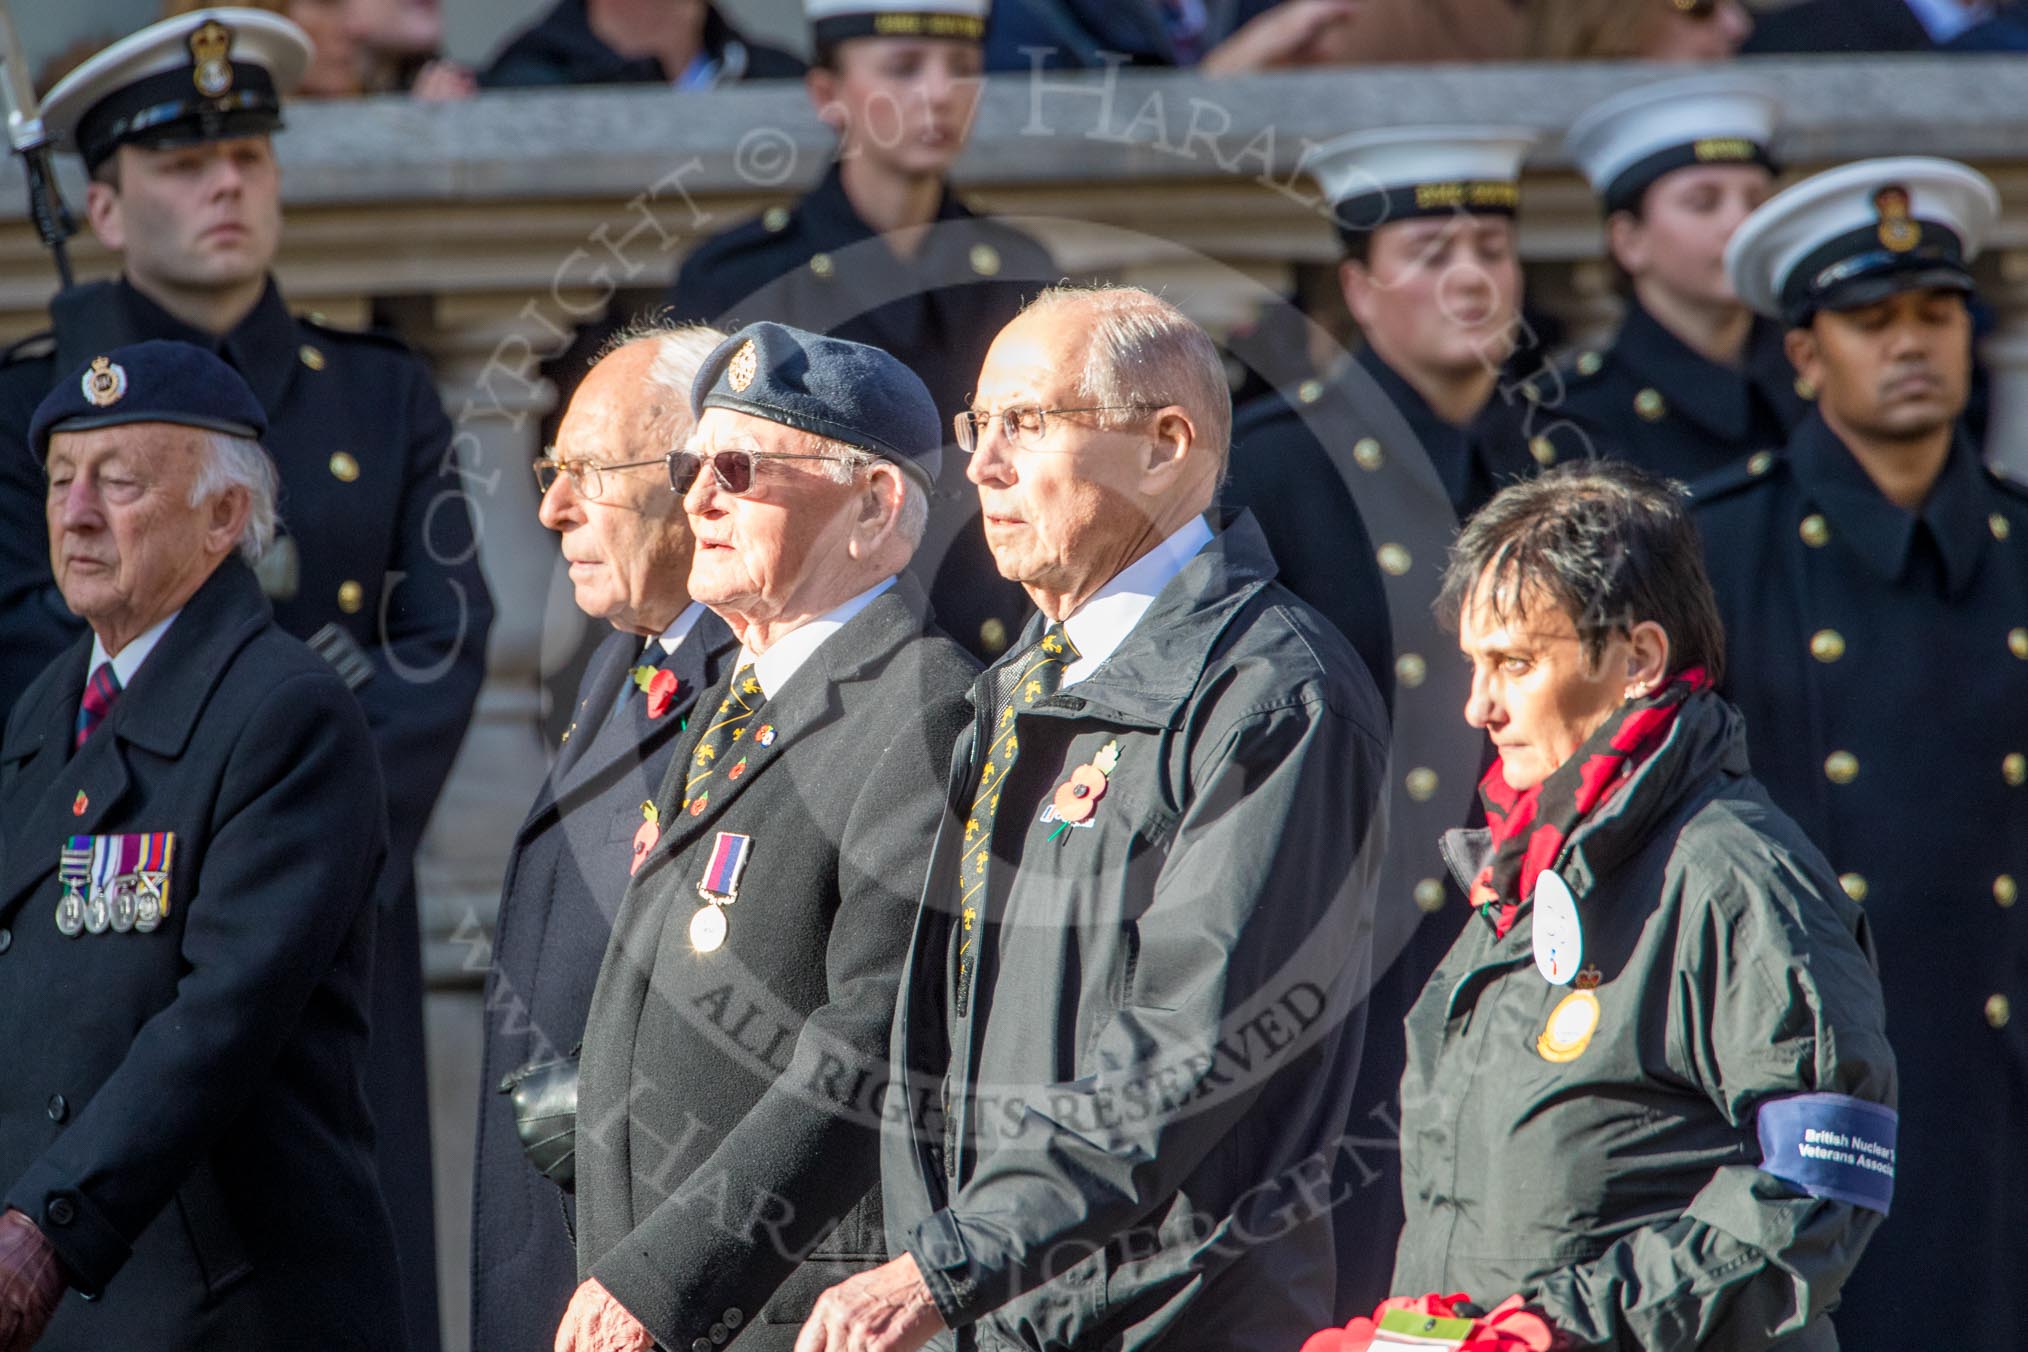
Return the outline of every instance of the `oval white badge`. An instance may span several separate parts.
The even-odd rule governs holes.
[[[1532,899],[1533,959],[1544,978],[1555,985],[1568,985],[1579,972],[1583,955],[1582,929],[1574,897],[1567,885],[1554,871],[1544,869],[1538,876]]]

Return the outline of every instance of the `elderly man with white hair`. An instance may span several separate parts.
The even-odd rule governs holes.
[[[892,1261],[825,1294],[796,1352],[900,1352],[922,1346],[1293,1349],[1334,1303],[1333,1164],[1345,1134],[1368,970],[1374,826],[1386,744],[1385,710],[1368,673],[1338,630],[1275,581],[1275,564],[1250,514],[1210,516],[1229,448],[1230,408],[1219,357],[1206,335],[1172,306],[1141,290],[1047,291],[996,337],[958,432],[999,570],[1023,585],[1042,613],[1019,644],[973,687],[973,727],[959,745],[946,791],[956,811],[935,843],[894,1024],[881,1176]]]
[[[690,386],[702,361],[725,336],[715,329],[647,324],[617,334],[579,385],[558,427],[555,445],[534,466],[542,494],[538,519],[557,534],[578,609],[611,629],[587,666],[554,766],[512,840],[488,973],[473,1207],[472,1288],[473,1346],[492,1352],[546,1352],[578,1278],[567,1194],[573,1187],[575,1059],[597,975],[645,828],[643,805],[660,786],[699,694],[719,680],[735,645],[730,629],[687,593],[693,539],[680,494],[669,482],[668,456],[692,434]]]
[[[787,1352],[818,1291],[885,1256],[877,1179],[887,1033],[928,842],[948,812],[942,783],[978,664],[931,623],[924,595],[904,573],[923,535],[944,437],[923,382],[887,352],[861,344],[761,322],[737,332],[707,358],[693,387],[697,431],[667,463],[696,538],[688,592],[729,624],[740,645],[728,676],[703,696],[641,831],[639,867],[623,899],[584,1030],[577,1144],[579,1286],[557,1334],[555,1352],[645,1352],[650,1346]]]
[[[12,710],[0,751],[0,1038],[10,1050],[0,1085],[0,1349],[383,1349],[404,1343],[392,1231],[372,1159],[373,1131],[363,1088],[378,878],[387,852],[380,774],[365,715],[331,665],[278,628],[251,566],[275,537],[275,471],[258,442],[267,423],[252,389],[218,357],[180,342],[150,341],[101,353],[69,375],[37,409],[28,441],[44,462],[52,571],[66,602],[91,628],[32,683]]]

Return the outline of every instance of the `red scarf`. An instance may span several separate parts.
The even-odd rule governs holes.
[[[1511,930],[1521,902],[1532,895],[1539,874],[1553,863],[1577,825],[1630,778],[1638,764],[1665,741],[1686,699],[1712,685],[1702,667],[1684,670],[1648,697],[1622,704],[1567,761],[1530,790],[1516,791],[1507,782],[1498,759],[1482,779],[1480,791],[1494,845],[1487,863],[1472,884],[1471,902],[1502,938]]]

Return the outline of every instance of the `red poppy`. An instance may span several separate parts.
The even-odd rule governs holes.
[[[1109,786],[1107,775],[1092,764],[1076,767],[1068,781],[1058,787],[1055,793],[1053,803],[1056,814],[1062,820],[1073,823],[1080,823],[1092,817],[1098,802],[1105,794]]]
[[[650,678],[645,688],[647,696],[647,714],[652,719],[659,719],[667,714],[680,693],[682,683],[672,671],[658,668]]]

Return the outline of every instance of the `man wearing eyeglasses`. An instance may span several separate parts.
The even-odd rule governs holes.
[[[996,563],[1042,610],[1017,647],[973,687],[974,726],[952,759],[951,817],[935,844],[896,1019],[881,1174],[892,1261],[827,1293],[805,1328],[796,1352],[839,1352],[873,1345],[904,1352],[971,1325],[972,1347],[1294,1348],[1334,1303],[1330,1183],[1357,1060],[1371,916],[1365,845],[1382,777],[1387,723],[1379,694],[1342,634],[1281,586],[1261,532],[1245,512],[1207,520],[1226,461],[1231,411],[1221,361],[1207,336],[1172,306],[1141,290],[1047,291],[995,339],[960,431]]]
[[[553,769],[513,839],[488,973],[473,1212],[473,1345],[494,1352],[550,1352],[555,1327],[577,1283],[574,1243],[566,1211],[572,1176],[566,1124],[542,1120],[557,1104],[540,1086],[570,1084],[596,978],[644,828],[643,804],[659,788],[699,693],[721,679],[735,643],[725,623],[687,595],[691,530],[668,475],[669,451],[691,433],[690,386],[703,360],[725,335],[699,328],[629,330],[591,369],[570,399],[552,453],[536,463],[542,524],[558,533],[578,609],[612,629],[591,658]]]
[[[641,854],[599,975],[584,1036],[578,1099],[578,1287],[555,1340],[557,1352],[645,1352],[650,1346],[788,1349],[817,1292],[885,1254],[877,1181],[878,1131],[888,1077],[883,1061],[899,973],[929,843],[946,813],[943,779],[978,664],[932,625],[921,590],[903,574],[922,536],[944,436],[924,384],[885,351],[765,322],[740,330],[707,357],[692,388],[700,418],[692,439],[666,461],[695,537],[688,592],[726,622],[740,645],[726,676],[701,697],[637,841]]]

